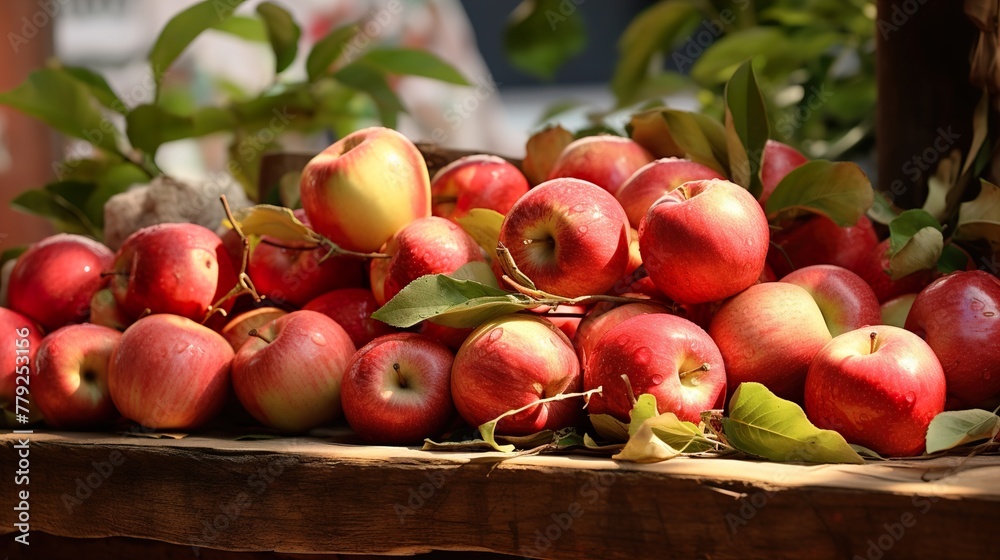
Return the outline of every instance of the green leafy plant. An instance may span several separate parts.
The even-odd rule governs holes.
[[[153,81],[152,102],[129,107],[97,72],[54,62],[32,73],[23,84],[0,94],[0,102],[39,120],[71,138],[89,142],[95,149],[94,156],[68,160],[56,166],[58,181],[23,193],[12,201],[14,208],[47,218],[60,230],[101,238],[104,204],[111,196],[163,174],[156,164],[157,151],[164,143],[218,133],[231,134],[228,172],[241,182],[251,199],[257,196],[261,156],[279,146],[282,132],[312,132],[329,129],[342,136],[377,118],[383,125],[393,127],[405,108],[388,83],[393,75],[417,75],[460,85],[469,85],[459,72],[430,53],[411,49],[374,46],[362,51],[357,45],[372,43],[354,40],[362,32],[354,24],[335,29],[316,43],[306,57],[307,78],[301,82],[288,79],[283,75],[297,56],[301,30],[287,10],[274,2],[263,2],[249,15],[233,14],[242,0],[222,2],[206,0],[181,11],[165,25],[148,55]],[[225,33],[246,41],[269,43],[274,56],[275,83],[257,94],[248,94],[223,83],[226,96],[219,105],[198,107],[177,99],[163,81],[166,73],[193,40],[206,31]]]

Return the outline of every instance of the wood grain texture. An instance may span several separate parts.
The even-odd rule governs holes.
[[[995,457],[955,458],[849,466],[801,466],[718,459],[680,459],[653,465],[622,464],[603,459],[575,457],[521,457],[497,464],[498,454],[432,453],[403,448],[340,445],[312,437],[237,442],[209,436],[160,441],[101,434],[34,434],[30,444],[31,530],[71,538],[129,537],[230,551],[275,551],[284,553],[413,554],[435,550],[487,551],[533,557],[613,559],[658,558],[992,558],[997,549],[994,531],[1000,521],[1000,461]],[[14,487],[6,482],[0,500],[0,532],[13,532]],[[16,465],[15,435],[0,435],[0,465]]]

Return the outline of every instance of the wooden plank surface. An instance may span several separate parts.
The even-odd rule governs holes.
[[[995,527],[1000,526],[1000,462],[997,457],[955,457],[851,466],[808,466],[732,460],[683,458],[652,465],[625,464],[598,458],[542,456],[517,458],[498,463],[499,454],[422,452],[414,449],[336,444],[321,438],[285,438],[252,442],[210,437],[156,440],[108,434],[37,433],[30,436],[30,530],[70,538],[129,537],[231,551],[277,551],[287,553],[413,554],[433,550],[489,551],[530,557],[615,559],[620,558],[967,558],[996,557]],[[0,435],[0,462],[6,479],[0,498],[0,530],[8,543],[14,529],[17,488],[8,481],[20,453],[17,434]]]

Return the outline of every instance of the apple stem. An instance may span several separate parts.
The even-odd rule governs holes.
[[[876,347],[877,333],[873,331],[873,332],[870,333],[870,354],[874,354]]]
[[[636,404],[637,400],[634,394],[634,392],[627,374],[622,374],[621,377],[626,385],[627,395],[629,399],[632,406]]]
[[[256,329],[251,329],[248,333],[249,336],[258,338],[269,344],[273,342],[273,340],[269,339]]]
[[[710,363],[704,363],[699,366],[693,369],[684,372],[680,372],[679,376],[681,380],[685,379],[687,376],[701,372],[706,372],[710,371],[711,367]]]
[[[401,388],[406,388],[407,386],[406,380],[401,373],[401,367],[399,363],[393,363],[393,368],[395,372]]]
[[[260,243],[278,248],[287,250],[304,251],[308,251],[313,250],[319,248],[318,244],[302,246],[297,246],[299,247],[284,245],[276,242],[272,240],[261,238]]]

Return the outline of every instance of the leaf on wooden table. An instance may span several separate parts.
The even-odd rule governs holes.
[[[926,439],[926,450],[928,454],[951,449],[964,444],[994,438],[1000,431],[1000,416],[992,412],[979,409],[957,411],[948,411],[938,414],[931,422],[928,427]]]

